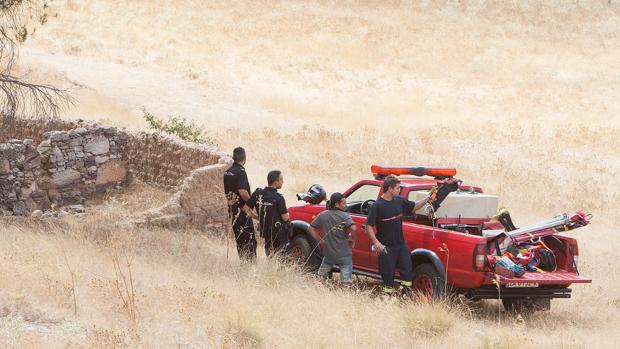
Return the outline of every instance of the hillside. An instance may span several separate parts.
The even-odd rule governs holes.
[[[551,313],[537,315],[518,326],[505,317],[497,328],[496,302],[471,307],[381,304],[373,298],[370,284],[354,292],[334,291],[292,271],[279,269],[263,260],[248,273],[226,261],[223,241],[199,238],[187,232],[167,241],[168,232],[156,232],[130,248],[136,259],[141,297],[139,325],[127,333],[131,320],[114,306],[118,300],[93,284],[88,270],[109,276],[113,271],[107,254],[111,245],[99,245],[91,230],[70,220],[51,228],[12,222],[4,234],[1,306],[12,310],[0,318],[1,340],[13,346],[46,346],[51,343],[96,346],[99,330],[129,345],[198,347],[207,338],[229,338],[228,346],[301,347],[380,346],[392,335],[396,347],[416,346],[515,347],[540,343],[545,347],[612,347],[618,341],[620,276],[613,260],[620,246],[614,227],[620,220],[615,204],[620,201],[620,191],[616,181],[620,174],[620,36],[620,5],[613,1],[487,3],[483,2],[329,1],[229,1],[225,2],[179,1],[172,6],[168,1],[59,0],[51,2],[49,21],[32,34],[21,51],[19,72],[28,77],[71,89],[78,103],[64,114],[134,128],[143,128],[142,107],[158,116],[178,115],[202,124],[226,152],[240,144],[248,149],[248,170],[253,187],[263,186],[268,169],[283,169],[287,204],[295,204],[294,194],[321,182],[329,192],[346,189],[354,180],[367,176],[371,163],[457,167],[459,177],[499,196],[521,226],[558,213],[582,208],[594,213],[595,223],[577,234],[581,248],[582,272],[595,280],[591,286],[576,286],[574,299],[555,301]],[[79,313],[75,317],[68,294],[47,297],[68,283],[62,255],[49,251],[55,246],[72,246],[64,251],[78,270]],[[51,319],[64,318],[49,335],[29,323],[21,309],[33,309]],[[352,336],[339,337],[321,317],[332,308],[340,311],[327,317],[342,328],[354,323]],[[287,320],[277,325],[261,310],[261,295]],[[438,330],[417,327],[411,323],[438,323]],[[412,344],[404,331],[414,332],[423,339]],[[200,254],[199,262],[216,268],[197,267],[188,262]],[[100,270],[82,266],[79,260],[92,260]],[[38,247],[39,255],[27,249],[33,242]],[[236,297],[245,294],[253,295],[238,303]],[[272,290],[264,277],[279,285]],[[114,219],[103,214],[95,222]],[[165,325],[171,320],[175,324],[173,332]]]

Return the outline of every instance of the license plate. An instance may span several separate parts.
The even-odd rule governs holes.
[[[538,283],[526,282],[510,282],[512,283],[507,283],[506,286],[508,288],[535,288],[539,286],[539,284]]]

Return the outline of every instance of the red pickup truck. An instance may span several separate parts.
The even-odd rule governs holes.
[[[499,298],[497,283],[501,286],[501,298],[506,309],[549,310],[551,298],[571,298],[570,285],[578,283],[591,283],[590,279],[580,275],[578,269],[578,245],[575,239],[558,233],[589,224],[589,217],[580,212],[561,216],[533,225],[509,231],[499,222],[492,219],[498,209],[497,197],[485,194],[480,187],[460,184],[458,190],[449,194],[443,201],[437,211],[421,210],[405,217],[403,224],[404,237],[411,254],[414,270],[413,286],[415,291],[441,298],[446,292],[446,284],[450,291],[462,294],[474,300]],[[377,267],[377,255],[371,249],[371,244],[363,229],[370,205],[382,194],[382,176],[392,173],[401,175],[407,173],[421,175],[419,171],[389,170],[395,168],[382,168],[381,174],[376,174],[374,179],[361,180],[343,193],[347,200],[347,209],[356,224],[358,232],[353,252],[354,273],[373,278],[380,278]],[[533,241],[542,241],[553,253],[556,265],[553,271],[539,272],[527,272],[519,277],[507,277],[496,274],[489,260],[494,255],[500,256],[509,244],[527,243]],[[324,203],[310,203],[289,208],[293,229],[291,242],[293,254],[313,269],[318,267],[322,257],[318,243],[308,232],[309,223],[321,212],[326,209]],[[416,178],[408,176],[401,176],[401,196],[413,201],[424,198],[443,178]]]

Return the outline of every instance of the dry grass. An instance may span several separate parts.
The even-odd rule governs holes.
[[[598,221],[609,223],[618,218],[614,202],[620,201],[620,192],[612,183],[620,171],[618,156],[620,141],[618,128],[598,126],[585,126],[579,127],[563,125],[543,127],[525,122],[516,122],[508,128],[493,124],[481,125],[462,125],[458,128],[449,125],[439,128],[420,128],[410,131],[396,131],[394,136],[387,132],[366,128],[352,132],[313,127],[294,132],[275,133],[269,128],[260,132],[235,129],[220,133],[216,139],[226,148],[232,147],[242,139],[251,139],[245,144],[250,157],[246,166],[254,183],[265,183],[263,175],[276,166],[285,173],[285,191],[289,200],[293,200],[293,194],[305,190],[313,183],[317,182],[324,185],[328,191],[343,191],[360,178],[368,178],[370,164],[420,164],[438,166],[455,166],[458,170],[458,176],[469,183],[482,186],[487,192],[500,196],[500,204],[508,207],[515,214],[518,224],[532,223],[548,216],[576,209],[585,209],[593,213]],[[563,133],[571,134],[570,140],[564,142]],[[587,139],[596,144],[580,143]]]
[[[317,181],[330,191],[343,190],[360,177],[367,177],[370,163],[454,166],[465,181],[483,186],[489,193],[498,194],[521,226],[563,211],[585,208],[595,213],[595,224],[576,233],[580,243],[581,271],[595,280],[592,285],[575,285],[573,299],[553,301],[552,311],[520,320],[503,313],[498,324],[497,302],[421,304],[385,303],[373,296],[373,283],[358,282],[358,289],[343,291],[260,257],[256,266],[241,266],[234,257],[228,262],[223,241],[189,231],[125,230],[107,224],[165,199],[167,193],[137,187],[128,193],[101,198],[85,217],[69,217],[57,222],[3,221],[0,233],[0,347],[188,347],[330,347],[462,347],[513,348],[531,346],[558,348],[615,347],[620,338],[620,275],[614,259],[620,246],[617,236],[620,163],[620,108],[616,93],[620,89],[619,6],[612,1],[554,2],[359,2],[183,1],[171,8],[168,1],[91,1],[59,0],[50,5],[59,13],[34,35],[28,46],[58,55],[24,52],[23,73],[77,88],[78,107],[69,114],[140,128],[142,106],[159,115],[175,114],[198,121],[211,130],[226,151],[240,144],[248,148],[250,183],[263,186],[268,169],[283,169],[287,200]],[[121,297],[132,292],[114,272],[114,246],[130,257],[135,296],[131,309]]]
[[[191,348],[204,346],[241,348],[304,347],[312,348],[375,347],[389,343],[396,347],[472,347],[509,348],[535,344],[547,347],[583,347],[587,345],[606,346],[617,336],[618,317],[617,272],[601,258],[588,259],[582,271],[598,279],[609,280],[606,285],[576,286],[574,299],[555,301],[553,312],[537,314],[520,322],[505,313],[498,324],[496,301],[467,304],[458,300],[436,303],[403,303],[397,300],[387,302],[376,296],[376,282],[358,280],[356,289],[346,290],[324,284],[294,268],[260,257],[256,265],[240,265],[236,257],[227,261],[224,241],[191,231],[128,230],[114,226],[115,220],[123,216],[127,205],[164,194],[141,187],[128,193],[112,195],[80,217],[69,216],[53,221],[6,220],[1,235],[0,257],[3,262],[0,277],[0,345],[10,347],[182,347]],[[131,261],[133,289],[124,287],[116,271],[115,255],[120,252]],[[133,303],[128,304],[126,291],[133,292]],[[74,314],[73,289],[76,297],[78,312]],[[67,262],[75,273],[73,282]],[[67,263],[61,251],[66,251]]]

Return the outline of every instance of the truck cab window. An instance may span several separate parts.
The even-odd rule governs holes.
[[[347,201],[348,211],[353,214],[367,215],[369,208],[372,204],[378,197],[380,191],[380,187],[378,185],[364,184],[357,188],[347,196]]]

